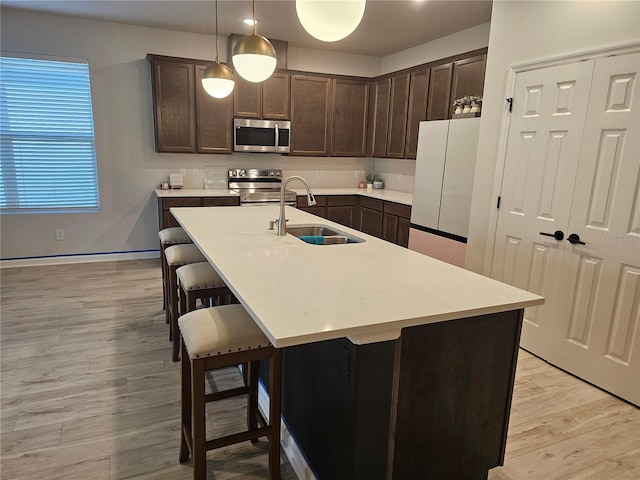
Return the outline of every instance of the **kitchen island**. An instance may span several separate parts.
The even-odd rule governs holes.
[[[319,479],[478,479],[487,477],[487,471],[503,462],[523,308],[544,303],[541,297],[441,262],[287,206],[288,225],[322,223],[365,241],[340,245],[311,245],[293,236],[278,237],[268,224],[278,216],[278,207],[172,208],[172,213],[274,345],[283,349],[283,418]]]

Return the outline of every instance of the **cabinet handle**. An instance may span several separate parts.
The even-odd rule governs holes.
[[[540,232],[540,235],[552,237],[556,240],[560,241],[564,239],[564,234],[562,231],[558,230],[553,233],[550,233]]]
[[[577,234],[573,233],[567,237],[567,239],[570,243],[576,245],[574,244],[586,245],[586,243],[581,241],[580,238],[581,237]]]

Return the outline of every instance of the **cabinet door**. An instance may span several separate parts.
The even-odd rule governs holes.
[[[267,119],[284,120],[289,119],[290,105],[290,75],[282,73],[275,73],[268,79],[262,83],[262,118]]]
[[[449,118],[450,106],[455,98],[451,99],[451,84],[452,80],[453,64],[449,63],[431,68],[431,74],[428,99],[427,116],[427,120],[444,120]]]
[[[370,156],[377,157],[385,157],[387,152],[387,139],[391,84],[391,78],[378,81],[372,84],[372,89],[370,97],[370,114],[369,130],[370,134],[369,145]]]
[[[370,208],[361,207],[359,211],[359,222],[360,227],[359,230],[363,232],[380,238],[382,236],[383,218],[383,213],[380,211],[369,209]]]
[[[194,65],[187,63],[160,61],[153,61],[154,108],[157,152],[196,152],[196,119],[194,81]]]
[[[382,237],[383,239],[392,243],[396,243],[397,241],[398,221],[398,217],[392,214],[384,213],[383,220]]]
[[[426,120],[428,92],[430,73],[429,69],[412,73],[411,76],[406,131],[405,158],[416,159],[419,125],[420,122]]]
[[[356,211],[356,206],[328,206],[327,209],[327,219],[346,226],[350,227],[354,227],[355,223]]]
[[[409,240],[410,224],[410,220],[407,218],[398,217],[398,225],[397,238],[396,243],[401,246],[408,247]]]
[[[234,76],[235,81],[235,85],[233,94],[234,116],[246,118],[262,118],[262,84],[246,81],[241,76],[236,73]]]
[[[389,120],[387,150],[387,157],[392,158],[403,158],[404,154],[406,130],[410,77],[409,73],[404,75],[396,76],[392,78]]]
[[[331,116],[331,79],[327,78],[294,75],[291,79],[291,155],[324,156],[329,155],[330,135],[329,123]]]
[[[369,84],[365,81],[334,79],[332,88],[333,92],[332,110],[333,114],[331,144],[331,156],[365,156],[367,140],[366,134],[367,122]]]
[[[450,117],[454,110],[453,103],[454,100],[468,95],[483,96],[483,91],[486,61],[486,55],[477,56],[465,59],[454,62],[453,67],[453,72],[452,91],[449,104],[449,115]]]
[[[196,92],[197,130],[197,151],[200,153],[231,153],[233,149],[232,133],[233,113],[233,98],[231,95],[221,99],[215,98],[206,93],[201,83],[202,74],[207,67],[203,65],[196,65],[196,83],[195,88]]]

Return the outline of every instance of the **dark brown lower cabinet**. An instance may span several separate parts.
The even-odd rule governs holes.
[[[361,206],[359,212],[359,223],[360,227],[359,230],[363,232],[380,238],[382,237],[383,219],[383,214],[381,211],[375,210]]]
[[[322,218],[327,218],[327,196],[319,195],[315,196],[316,204],[312,206],[308,206],[307,198],[304,194],[300,196],[297,196],[297,208],[308,213],[315,215]]]
[[[174,198],[162,197],[158,198],[159,230],[166,228],[180,226],[170,212],[170,208],[175,207],[196,207],[227,206],[239,206],[239,197],[235,196],[225,196],[223,197],[172,197]]]
[[[357,195],[338,195],[336,196],[329,196],[327,204],[327,218],[332,221],[351,228],[356,228]]]
[[[408,242],[410,221],[411,207],[406,205],[385,201],[384,203],[383,234],[382,238],[393,243],[406,247],[408,246]]]

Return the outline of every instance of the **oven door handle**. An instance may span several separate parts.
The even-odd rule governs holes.
[[[275,141],[274,150],[277,151],[279,146],[279,127],[277,123],[275,125]]]

